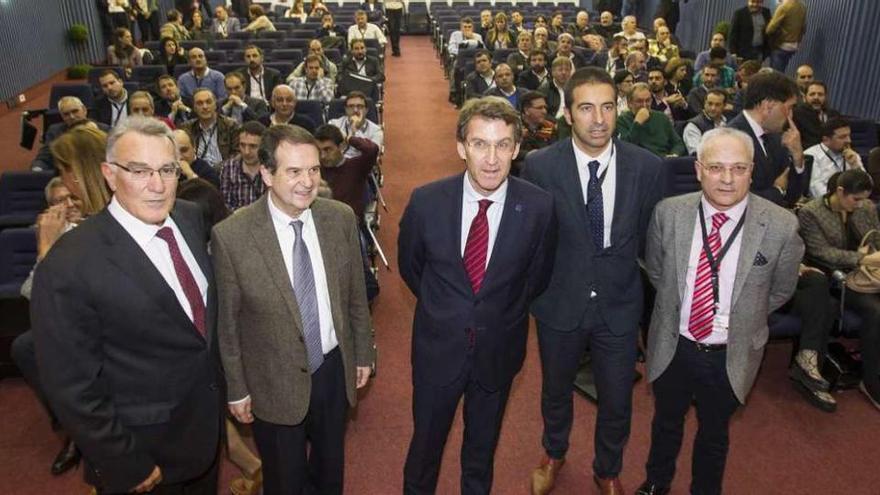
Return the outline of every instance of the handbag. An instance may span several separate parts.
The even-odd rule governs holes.
[[[880,293],[880,267],[876,267],[865,265],[861,265],[856,269],[847,274],[845,283],[847,289],[860,293],[872,294]],[[880,235],[880,231],[873,229],[864,234],[858,249],[859,252],[865,255],[873,254],[877,250],[870,241],[871,236],[876,235]]]

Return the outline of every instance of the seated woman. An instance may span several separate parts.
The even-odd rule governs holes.
[[[160,42],[160,47],[159,52],[155,54],[154,58],[155,62],[166,66],[167,74],[174,75],[174,69],[176,65],[187,65],[188,61],[185,56],[182,50],[174,39],[169,37],[164,37]]]
[[[305,11],[304,4],[303,0],[294,0],[292,7],[286,10],[284,16],[286,18],[299,19],[301,23],[307,22],[308,15]]]
[[[857,250],[862,239],[869,231],[880,228],[876,206],[868,200],[873,187],[871,177],[861,169],[851,169],[831,177],[827,193],[822,197],[813,199],[798,211],[801,231],[806,247],[806,263],[822,268],[827,272],[838,271],[850,272],[865,267],[880,268],[880,252],[866,255]],[[845,307],[856,312],[863,320],[860,330],[863,375],[860,389],[875,407],[880,409],[880,295],[847,290],[845,296]],[[876,235],[872,240],[873,248],[880,248],[880,239]]]
[[[114,44],[108,47],[108,55],[107,53],[108,64],[123,67],[127,78],[131,75],[132,67],[143,65],[143,61],[141,52],[134,44],[131,32],[125,28],[117,28],[114,34]]]
[[[664,26],[659,26],[656,32],[656,38],[648,40],[648,47],[650,55],[657,58],[664,63],[673,58],[679,57],[679,47],[675,45],[671,37],[671,33],[668,27]]]
[[[498,49],[511,49],[516,48],[517,35],[509,28],[506,14],[500,12],[495,15],[493,28],[488,31],[485,42],[487,48],[491,51]]]
[[[187,28],[190,34],[190,39],[195,40],[207,40],[212,39],[212,34],[209,26],[205,24],[204,19],[200,11],[197,10],[193,12],[191,23]]]
[[[265,32],[275,32],[276,30],[274,25],[265,14],[261,6],[257,5],[251,5],[248,10],[249,24],[243,28],[244,31],[248,31],[256,33]]]

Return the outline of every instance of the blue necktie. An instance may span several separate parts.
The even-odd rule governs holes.
[[[290,223],[295,232],[295,240],[293,248],[292,267],[292,283],[297,303],[299,307],[310,372],[313,373],[320,367],[324,360],[323,353],[317,297],[314,276],[308,249],[302,237],[303,221],[295,220]]]
[[[598,169],[600,165],[598,161],[590,161],[588,165],[590,176],[587,188],[587,202],[586,207],[591,236],[595,247],[598,252],[604,248],[604,224],[603,201],[602,190],[598,172]]]

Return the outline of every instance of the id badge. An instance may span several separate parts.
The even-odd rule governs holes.
[[[715,315],[713,319],[713,327],[717,329],[721,329],[727,332],[729,324],[729,315],[723,315],[718,312],[716,307]]]

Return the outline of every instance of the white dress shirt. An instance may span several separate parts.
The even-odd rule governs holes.
[[[362,31],[356,23],[348,28],[347,39],[349,45],[353,39],[377,39],[382,47],[387,43],[387,39],[381,29],[376,25],[368,22]]]
[[[859,169],[864,169],[861,158],[857,153],[855,157],[856,162],[851,164],[844,159],[843,154],[834,151],[819,143],[805,150],[803,154],[813,157],[813,164],[810,181],[809,188],[811,196],[815,198],[823,196],[827,191],[827,186],[829,178],[835,173],[854,168]]]
[[[460,240],[461,254],[463,258],[471,225],[479,210],[479,200],[486,199],[493,201],[486,212],[488,221],[489,233],[486,261],[486,267],[488,267],[501,220],[509,181],[505,180],[492,194],[486,197],[479,194],[470,182],[467,171],[463,178],[464,183],[462,201],[461,235]]]
[[[711,334],[700,342],[706,344],[726,344],[728,340],[728,328],[733,290],[743,234],[741,230],[722,259],[718,274],[719,298]],[[700,225],[699,213],[697,214],[687,267],[685,290],[682,300],[679,333],[690,340],[695,340],[689,329],[695,278],[703,245],[702,231]],[[748,200],[748,196],[725,212],[729,218],[720,229],[721,247],[725,244],[745,212]],[[712,206],[702,197],[701,202],[703,207],[707,236],[711,234],[712,226],[712,216],[719,211]]]
[[[303,222],[302,232],[303,240],[308,250],[313,272],[318,305],[319,319],[323,353],[327,354],[338,346],[332,315],[328,284],[320,245],[314,220],[310,209],[306,210],[296,219],[283,212],[274,204],[274,200],[270,193],[267,203],[288,276],[292,281],[292,285],[296,285],[297,281],[292,279],[293,248],[295,240],[295,232],[290,223],[295,220],[299,220]]]
[[[600,165],[597,172],[600,177],[605,173],[605,178],[601,185],[602,190],[604,223],[603,234],[603,247],[608,248],[611,244],[611,237],[612,223],[615,203],[616,183],[616,163],[617,155],[613,141],[609,142],[605,149],[596,157],[592,157],[580,150],[572,140],[572,144],[576,160],[579,179],[585,206],[588,200],[587,190],[590,176],[588,164],[592,161],[598,161]]]
[[[259,74],[255,75],[249,70],[247,70],[247,76],[250,81],[250,89],[249,96],[265,101],[267,101],[271,95],[265,95],[265,72],[261,66]]]
[[[114,195],[107,209],[111,215],[133,239],[144,252],[174,293],[183,310],[192,321],[193,316],[189,301],[186,296],[178,279],[167,243],[155,234],[163,227],[170,227],[173,233],[182,256],[197,284],[204,304],[208,304],[206,299],[208,284],[207,279],[201,270],[182,234],[172,218],[168,216],[162,225],[147,224],[126,211]]]

